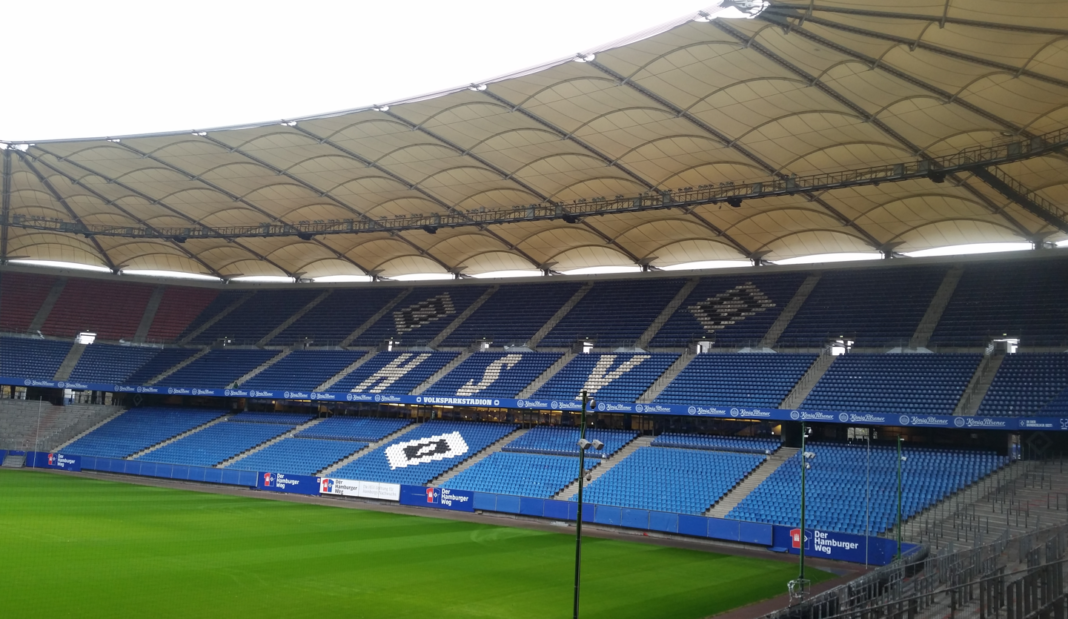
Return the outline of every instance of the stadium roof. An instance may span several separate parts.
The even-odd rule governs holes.
[[[473,274],[538,268],[559,271],[605,266],[665,266],[716,260],[776,260],[825,253],[910,251],[960,244],[1014,241],[1050,242],[1068,238],[1068,223],[1055,205],[1068,203],[1068,162],[1059,148],[1031,157],[1007,158],[999,165],[891,182],[841,182],[863,168],[930,161],[983,147],[1017,144],[1068,126],[1068,3],[1058,0],[1007,2],[1000,0],[819,0],[773,3],[753,19],[725,19],[760,2],[745,0],[717,18],[715,9],[623,43],[502,78],[420,98],[330,115],[217,130],[5,145],[4,206],[13,224],[4,229],[2,257],[73,262],[119,269],[169,270],[231,277],[443,273]],[[662,190],[729,190],[746,182],[778,182],[841,171],[822,185],[727,204],[724,200],[658,201]],[[572,205],[624,204],[636,197],[635,208],[604,209],[599,216],[569,216]],[[533,205],[559,216],[522,219]]]

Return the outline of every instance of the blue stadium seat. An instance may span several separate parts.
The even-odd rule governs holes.
[[[332,386],[330,391],[354,391],[366,393],[406,395],[455,358],[457,353],[449,352],[417,351],[413,352],[381,352],[355,369]]]
[[[95,343],[86,348],[70,376],[70,381],[126,384],[131,375],[162,352],[162,348],[156,348],[137,346],[124,346]]]
[[[1009,416],[1058,415],[1056,407],[1046,410],[1056,397],[1068,388],[1068,354],[1015,353],[1005,356],[976,414],[987,416]]]
[[[542,399],[573,400],[580,398],[581,391],[586,388],[590,395],[607,402],[635,402],[679,356],[675,354],[651,353],[647,354],[581,354],[576,356],[535,393],[533,397]]]
[[[358,351],[332,350],[298,350],[291,353],[242,384],[241,387],[249,389],[278,389],[313,390],[362,357],[366,353]]]
[[[64,451],[72,454],[113,458],[124,458],[163,441],[216,419],[227,412],[222,410],[211,410],[153,407],[130,409],[66,447]]]
[[[0,375],[4,376],[45,380],[52,380],[72,346],[72,342],[65,341],[9,337],[1,337],[0,342]]]
[[[499,398],[513,398],[558,359],[561,355],[554,353],[520,352],[509,352],[478,352],[473,354],[429,388],[423,395],[436,396],[486,397]]]
[[[503,447],[503,451],[551,455],[578,456],[577,443],[580,437],[579,428],[536,426]],[[590,441],[599,440],[605,445],[601,450],[586,452],[594,459],[609,457],[639,436],[637,431],[587,428],[585,439]]]
[[[339,416],[327,419],[297,434],[298,437],[347,441],[353,441],[372,442],[380,440],[410,424],[411,420],[403,419],[374,418]]]
[[[299,438],[286,438],[234,462],[226,467],[232,469],[281,473],[299,475],[312,475],[325,468],[366,447],[367,443]]]
[[[540,498],[551,498],[576,479],[578,474],[578,458],[520,453],[497,452],[490,455],[441,485],[445,488]],[[587,470],[593,467],[595,460],[588,460],[586,464]]]
[[[466,346],[477,340],[485,339],[493,342],[494,346],[523,345],[581,288],[581,283],[559,282],[540,284],[540,283],[504,285],[442,342],[447,346]]]
[[[215,349],[158,382],[162,386],[174,386],[224,388],[230,386],[241,377],[278,354],[278,350],[244,349]]]
[[[816,354],[731,354],[713,353],[698,355],[664,390],[654,401],[661,404],[693,404],[777,408],[816,359]]]
[[[138,458],[143,461],[209,467],[216,465],[291,430],[294,426],[278,424],[252,423],[241,423],[229,421],[223,421],[189,435]]]
[[[582,338],[591,338],[596,341],[598,346],[623,346],[633,344],[667,306],[686,282],[682,279],[661,279],[644,281],[617,281],[597,282],[589,291],[540,342],[541,346],[567,346]],[[623,307],[626,311],[617,311]]]
[[[766,454],[776,451],[781,445],[780,437],[719,436],[694,434],[665,433],[656,437],[652,443],[653,446],[749,453]]]
[[[224,337],[229,338],[234,344],[254,345],[324,291],[318,290],[285,289],[287,290],[260,290],[250,299],[196,336],[189,342],[200,344],[210,344]]]
[[[375,346],[391,338],[405,346],[425,346],[487,290],[488,286],[478,285],[419,287],[415,289],[351,343],[355,346]]]
[[[335,289],[329,296],[303,315],[271,340],[269,345],[289,345],[309,338],[317,346],[338,345],[388,303],[401,294],[402,289],[391,287],[387,288],[369,288]]]
[[[200,350],[195,348],[165,348],[131,374],[126,380],[127,384],[134,385],[143,385],[152,379],[196,354]]]

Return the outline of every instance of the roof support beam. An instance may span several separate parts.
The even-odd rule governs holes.
[[[0,263],[6,263],[8,254],[8,246],[10,215],[11,183],[11,148],[5,148],[2,153],[2,189],[0,189]]]
[[[1002,23],[954,18],[947,15],[940,16],[884,11],[876,11],[824,5],[791,3],[777,3],[767,8],[763,14],[781,14],[791,17],[799,17],[803,14],[810,15],[815,12],[844,14],[885,19],[894,19],[931,22],[943,25],[947,24],[960,25],[981,28],[1058,36],[1068,36],[1068,31],[1048,28],[1039,28]]]
[[[987,169],[983,168],[975,170],[974,174],[997,191],[1040,219],[1063,232],[1068,233],[1068,213],[1056,205],[1043,198],[1029,189],[996,166]]]

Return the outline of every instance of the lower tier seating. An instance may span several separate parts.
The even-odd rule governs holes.
[[[216,419],[225,414],[225,410],[210,410],[152,407],[130,409],[64,448],[65,453],[114,458],[124,458],[163,441]]]
[[[410,420],[400,419],[349,417],[340,416],[327,419],[297,434],[297,437],[349,441],[375,442],[411,424]]]
[[[652,446],[710,450],[717,451],[742,452],[764,454],[776,451],[782,445],[779,437],[761,437],[717,436],[694,434],[665,433],[660,435],[652,442]]]
[[[578,474],[578,459],[571,457],[498,452],[490,455],[441,485],[445,488],[540,498],[551,498],[576,479]],[[587,459],[586,470],[590,469],[597,461]]]
[[[210,467],[218,464],[258,445],[291,430],[292,426],[276,424],[242,423],[223,421],[164,446],[143,456],[138,460],[174,464]]]
[[[262,423],[273,424],[281,424],[294,426],[303,424],[315,419],[315,414],[287,413],[263,412],[242,412],[232,417],[229,421],[234,422]]]
[[[503,451],[566,456],[578,456],[579,428],[538,426],[507,444]],[[586,429],[586,439],[590,441],[599,440],[605,445],[601,450],[587,452],[591,458],[609,457],[639,435],[634,431],[605,429]]]
[[[227,468],[242,470],[272,472],[301,475],[312,475],[363,448],[368,444],[351,441],[342,441],[299,438],[286,438],[232,463]]]

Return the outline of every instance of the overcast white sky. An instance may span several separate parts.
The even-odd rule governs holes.
[[[188,0],[172,3],[103,0],[96,2],[8,2],[3,11],[5,51],[0,86],[0,141],[106,136],[212,127],[274,120],[362,107],[464,85],[574,54],[677,18],[692,15],[716,0],[543,0],[533,3],[482,0],[436,1],[305,1]]]

